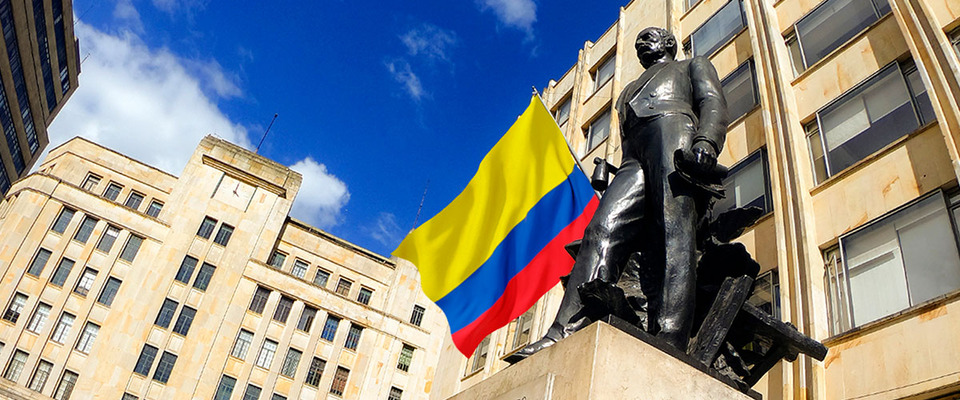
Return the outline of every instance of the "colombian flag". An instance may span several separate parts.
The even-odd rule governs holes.
[[[563,248],[566,244],[581,237],[597,206],[598,200],[587,178],[577,165],[560,130],[538,96],[534,94],[527,109],[484,158],[476,174],[461,193],[438,214],[410,233],[392,254],[412,262],[419,269],[423,291],[445,312],[456,346],[468,358],[485,336],[522,314],[572,269],[573,261]]]

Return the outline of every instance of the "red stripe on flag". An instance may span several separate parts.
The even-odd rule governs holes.
[[[581,215],[567,226],[538,253],[530,263],[510,280],[503,294],[494,305],[474,321],[465,327],[452,334],[455,345],[468,358],[485,336],[508,323],[525,312],[559,281],[560,277],[569,273],[575,263],[563,247],[570,242],[581,238],[597,207],[599,200],[594,196],[589,202]]]

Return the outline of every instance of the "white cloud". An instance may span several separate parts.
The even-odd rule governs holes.
[[[113,12],[113,17],[135,32],[142,33],[143,31],[143,24],[139,13],[133,4],[131,0],[118,0]]]
[[[381,212],[378,217],[375,225],[369,231],[370,236],[377,241],[382,244],[387,248],[391,249],[396,248],[404,237],[405,233],[396,221],[395,215],[388,212]]]
[[[51,148],[75,136],[81,136],[173,174],[179,174],[201,139],[210,133],[247,148],[251,148],[246,129],[230,120],[217,106],[218,97],[234,97],[242,94],[237,86],[225,83],[233,80],[214,62],[200,62],[181,59],[165,49],[150,49],[134,34],[128,31],[115,35],[107,34],[81,22],[76,22],[76,29],[84,54],[90,54],[83,64],[79,87],[61,111],[49,129]]]
[[[526,32],[528,39],[532,39],[533,34],[532,24],[537,21],[536,11],[537,7],[534,0],[476,0],[483,11],[492,10],[500,22],[506,26],[515,28]]]
[[[179,13],[184,13],[191,18],[194,12],[202,10],[206,7],[207,1],[205,0],[152,0],[153,5],[162,11],[166,12],[172,16]]]
[[[348,201],[350,196],[346,184],[336,177],[328,172],[325,165],[308,157],[289,167],[302,174],[303,178],[300,190],[297,195],[290,213],[293,217],[300,219],[321,228],[328,228],[335,225],[339,222],[341,209]]]
[[[386,62],[386,67],[396,81],[402,84],[410,97],[417,101],[421,100],[426,94],[419,78],[412,70],[410,65],[406,60],[399,60]]]
[[[407,48],[410,56],[421,56],[432,62],[437,61],[450,62],[447,52],[451,46],[455,46],[458,40],[455,32],[443,29],[429,23],[425,23],[420,26],[412,29],[399,37]]]

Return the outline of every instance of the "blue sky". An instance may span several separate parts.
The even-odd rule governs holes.
[[[438,212],[463,189],[483,157],[526,106],[533,86],[544,87],[550,79],[559,79],[574,63],[585,40],[595,40],[617,20],[619,9],[628,0],[560,0],[392,1],[380,2],[336,1],[216,2],[196,0],[74,0],[74,10],[83,61],[79,87],[50,128],[51,148],[74,136],[83,136],[177,175],[201,138],[211,133],[253,149],[275,112],[280,114],[259,152],[304,174],[304,184],[294,206],[293,216],[383,255],[389,255],[413,224],[425,185],[430,181],[420,223]]]

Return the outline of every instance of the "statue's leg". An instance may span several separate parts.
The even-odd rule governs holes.
[[[577,289],[581,284],[597,279],[607,282],[616,283],[623,265],[631,252],[635,251],[636,239],[644,212],[644,174],[638,162],[629,158],[622,165],[609,186],[601,198],[594,216],[585,231],[577,258],[567,281],[565,291],[555,321],[542,339],[527,346],[516,353],[508,362],[515,362],[538,351],[575,332],[592,322],[583,314],[583,304]]]

